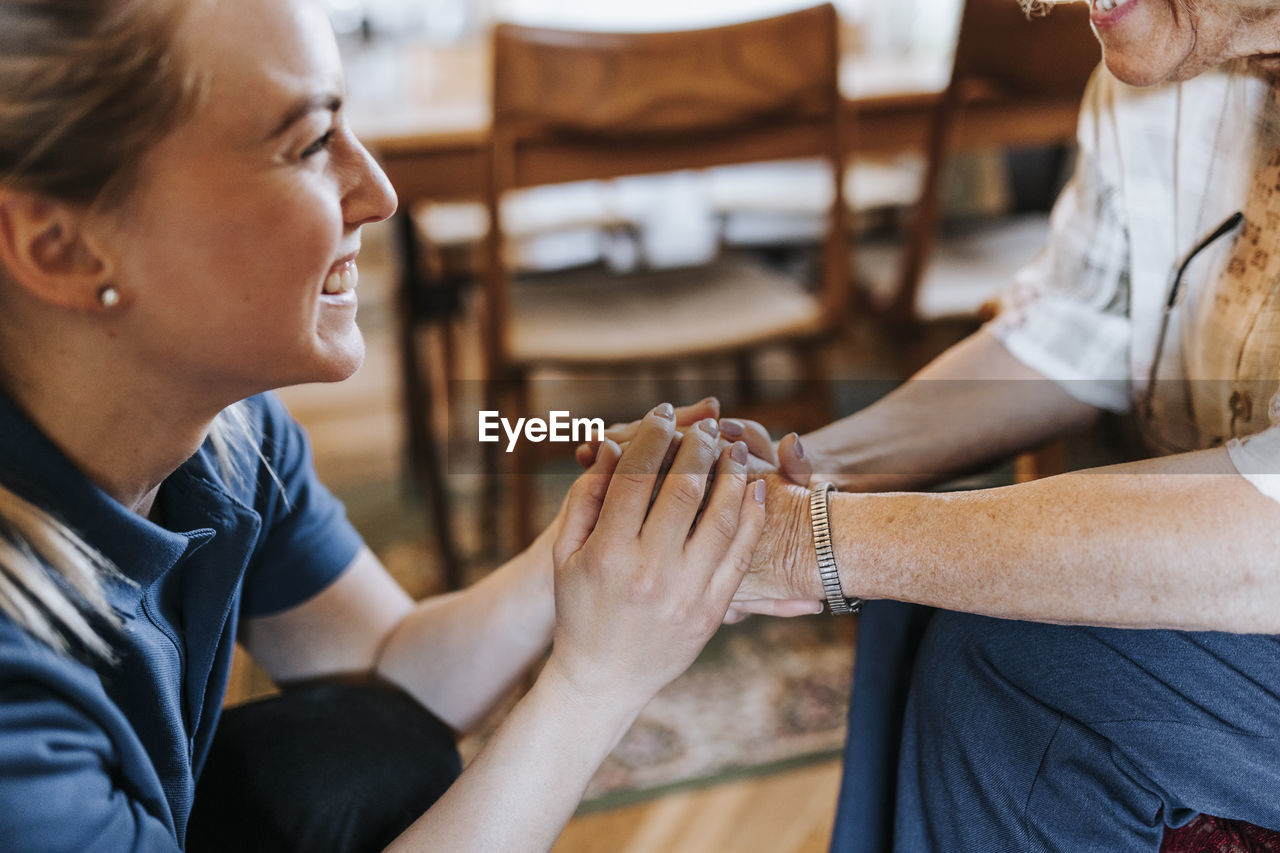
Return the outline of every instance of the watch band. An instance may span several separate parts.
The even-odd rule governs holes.
[[[810,510],[814,547],[817,558],[819,573],[823,586],[827,603],[832,614],[857,613],[863,600],[844,596],[832,545],[829,510],[829,494],[836,489],[832,483],[824,482],[812,487],[810,497]]]

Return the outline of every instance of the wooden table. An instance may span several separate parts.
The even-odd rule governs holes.
[[[479,197],[483,184],[482,155],[489,127],[489,53],[487,45],[474,43],[447,47],[376,43],[346,55],[350,90],[350,117],[356,133],[373,149],[403,202]],[[850,156],[875,156],[923,148],[931,115],[951,71],[945,58],[850,56],[842,63],[841,84],[851,121]],[[1049,144],[1074,138],[1078,106],[1076,101],[1033,103],[992,98],[968,106],[957,130],[957,147]]]

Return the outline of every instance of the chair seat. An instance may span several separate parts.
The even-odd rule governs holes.
[[[1012,282],[1014,274],[1033,259],[1044,246],[1048,233],[1048,216],[1043,214],[1032,214],[983,223],[939,237],[923,276],[916,302],[916,317],[923,321],[979,316],[984,306],[999,296]],[[902,249],[898,243],[866,243],[859,246],[855,262],[873,305],[884,307],[891,301],[898,283]]]
[[[517,363],[603,364],[626,361],[657,361],[757,346],[764,340],[780,340],[810,335],[824,327],[819,300],[791,278],[737,256],[727,256],[707,266],[618,276],[597,270],[580,270],[553,276],[532,277],[517,281],[512,290],[513,308],[508,336],[511,358]]]

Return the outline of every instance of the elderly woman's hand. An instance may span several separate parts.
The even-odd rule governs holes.
[[[813,470],[806,460],[797,436],[793,432],[775,444],[766,429],[757,421],[735,418],[720,418],[720,404],[716,397],[708,397],[689,406],[675,409],[678,433],[676,447],[682,435],[700,420],[707,418],[719,418],[722,447],[734,441],[744,441],[749,451],[748,474],[751,479],[763,477],[779,469],[788,479],[802,485],[807,484]],[[624,447],[634,436],[642,420],[615,424],[606,429],[603,437]],[[575,453],[577,461],[586,469],[594,462],[601,441],[591,441],[578,446]]]
[[[741,612],[774,614],[781,605],[793,610],[807,604],[809,613],[821,611],[824,594],[818,577],[809,512],[809,489],[790,482],[777,473],[765,478],[767,488],[765,526],[751,559],[750,569],[734,597],[733,607]]]
[[[745,444],[720,449],[715,421],[707,418],[686,433],[650,508],[650,499],[677,429],[673,410],[664,404],[639,421],[625,450],[609,439],[602,445],[590,470],[575,486],[568,499],[565,526],[554,546],[556,615],[553,650],[546,669],[586,703],[614,702],[637,711],[654,693],[686,669],[718,627],[749,563],[764,520],[764,483],[748,485]],[[704,496],[709,480],[712,486],[704,507]]]

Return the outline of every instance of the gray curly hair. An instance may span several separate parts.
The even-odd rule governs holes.
[[[1222,0],[1223,5],[1234,9],[1238,14],[1245,15],[1262,11],[1280,9],[1280,2],[1276,0]],[[1020,7],[1028,17],[1042,16],[1048,14],[1053,6],[1067,3],[1084,2],[1088,4],[1089,0],[1019,0]],[[1204,0],[1172,0],[1176,7],[1183,9],[1193,9]]]

